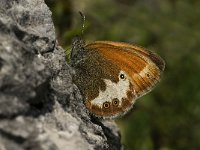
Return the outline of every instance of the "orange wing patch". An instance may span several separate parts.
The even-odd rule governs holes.
[[[143,48],[138,46],[120,42],[104,41],[97,41],[87,45],[86,48],[98,50],[101,55],[116,64],[131,77],[131,81],[134,86],[135,91],[138,97],[143,95],[152,89],[155,85],[160,79],[161,72],[164,70],[164,66],[165,66],[164,62],[160,57],[153,53]]]

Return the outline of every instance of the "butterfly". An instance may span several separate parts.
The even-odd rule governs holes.
[[[130,110],[137,99],[152,90],[155,86],[160,80],[165,67],[165,63],[163,59],[156,54],[142,47],[138,46],[134,44],[130,44],[121,42],[107,41],[97,41],[87,44],[85,44],[84,40],[80,37],[75,37],[72,43],[71,64],[75,71],[75,74],[73,78],[74,83],[77,85],[81,92],[83,97],[84,103],[86,107],[90,113],[97,117],[101,117],[105,119],[110,118],[115,118],[121,116],[125,114]]]

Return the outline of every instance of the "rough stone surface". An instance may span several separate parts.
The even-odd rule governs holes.
[[[116,150],[121,149],[120,138],[117,127],[113,121],[101,121],[96,118],[90,116],[82,103],[81,96],[77,87],[72,82],[73,69],[66,63],[64,51],[56,42],[55,29],[51,17],[51,13],[43,0],[1,0],[0,3],[0,150],[23,150],[27,149],[36,150],[90,150],[94,149],[101,150],[107,149]]]

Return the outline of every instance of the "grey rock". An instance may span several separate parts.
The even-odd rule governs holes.
[[[57,44],[54,26],[51,17],[51,13],[43,0],[1,0],[0,3],[0,150],[23,150],[27,149],[34,150],[76,150],[109,149],[116,150],[121,149],[120,138],[118,129],[116,125],[113,121],[102,121],[95,118],[90,115],[83,104],[81,95],[77,87],[72,82],[73,69],[66,62],[64,50]]]

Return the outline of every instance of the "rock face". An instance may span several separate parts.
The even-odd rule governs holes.
[[[0,3],[0,150],[22,150],[26,149],[37,150],[81,150],[96,149],[100,150],[109,149],[116,150],[121,149],[120,139],[117,127],[113,121],[100,121],[95,118],[92,119],[82,103],[81,96],[77,87],[73,84],[72,79],[73,69],[66,63],[64,50],[57,45],[54,26],[51,17],[51,13],[43,0],[1,0]]]

